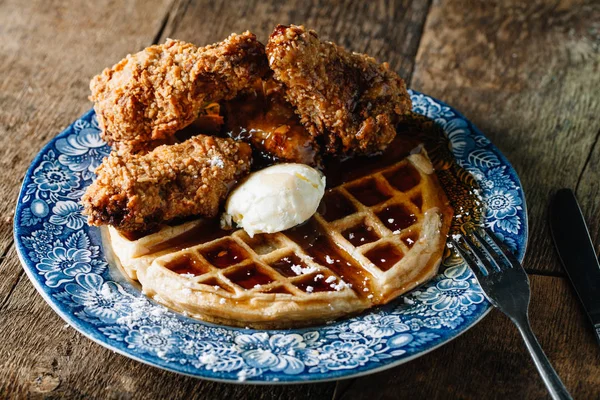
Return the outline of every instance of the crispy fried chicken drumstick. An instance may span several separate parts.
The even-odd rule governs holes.
[[[213,217],[217,215],[220,204],[224,199],[233,183],[249,172],[251,159],[251,149],[248,144],[199,134],[180,144],[159,146],[147,154],[121,154],[114,152],[104,160],[100,167],[96,170],[97,178],[88,188],[82,199],[84,211],[91,225],[109,224],[124,232],[145,232],[150,231],[161,223],[172,219],[198,215],[206,217]]]
[[[403,114],[408,113],[411,109],[411,102],[403,80],[395,73],[389,70],[387,63],[379,64],[371,57],[362,54],[352,53],[333,43],[320,40],[313,30],[308,31],[302,26],[288,26],[278,25],[271,35],[266,50],[270,67],[274,72],[274,78],[286,86],[286,98],[295,108],[303,123],[314,137],[324,135],[326,150],[331,153],[358,154],[367,154],[384,150],[396,135],[395,125]]]
[[[192,123],[203,106],[210,102],[230,99],[236,96],[238,92],[251,86],[254,81],[268,72],[268,67],[264,47],[251,32],[233,34],[222,42],[200,48],[186,42],[168,39],[164,44],[151,46],[138,53],[128,56],[111,68],[107,68],[99,75],[93,78],[90,84],[91,96],[104,139],[109,143],[124,142],[133,148],[142,143],[169,138],[177,131]]]

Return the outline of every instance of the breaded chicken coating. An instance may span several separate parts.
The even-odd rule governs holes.
[[[113,151],[96,170],[97,178],[88,188],[82,199],[82,203],[90,225],[98,225],[109,224],[124,232],[149,232],[165,221],[191,216],[215,217],[231,186],[240,178],[249,172],[251,160],[251,149],[248,144],[225,139],[202,135],[197,135],[179,144],[159,146],[147,154],[120,154]]]
[[[308,31],[302,26],[288,26],[278,25],[271,35],[266,50],[270,67],[274,72],[274,78],[286,86],[286,98],[295,108],[302,122],[314,137],[323,136],[327,152],[337,154],[368,154],[384,150],[396,135],[395,125],[403,115],[411,111],[411,101],[403,80],[388,67],[387,63],[379,64],[373,58],[363,54],[352,53],[333,43],[321,41],[313,30]]]
[[[186,42],[168,39],[165,44],[151,46],[138,53],[128,56],[111,68],[107,68],[99,75],[93,78],[90,84],[91,96],[100,126],[103,131],[103,139],[109,143],[122,142],[133,148],[141,143],[168,138],[195,120],[202,107],[208,103],[235,97],[239,91],[251,86],[254,81],[268,72],[268,67],[264,47],[251,32],[233,34],[221,42],[201,48]]]

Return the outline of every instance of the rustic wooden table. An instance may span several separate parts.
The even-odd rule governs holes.
[[[560,186],[575,189],[598,248],[600,237],[600,1],[530,1],[389,1],[320,3],[316,1],[194,1],[186,0],[92,1],[5,0],[0,3],[0,207],[0,397],[135,398],[277,399],[482,398],[547,398],[547,394],[514,326],[496,310],[467,333],[442,348],[404,365],[380,373],[347,381],[291,386],[260,387],[209,382],[173,374],[131,360],[99,346],[67,326],[42,299],[25,276],[16,255],[12,233],[13,210],[23,176],[34,155],[50,139],[92,106],[87,99],[89,78],[128,54],[171,37],[203,44],[220,40],[233,31],[252,30],[264,41],[277,22],[303,24],[354,51],[365,52],[390,63],[411,87],[439,98],[461,110],[505,153],[520,175],[529,207],[530,239],[525,263],[532,283],[531,317],[533,328],[552,363],[575,398],[584,399],[600,398],[600,348],[552,247],[546,220],[549,197]]]

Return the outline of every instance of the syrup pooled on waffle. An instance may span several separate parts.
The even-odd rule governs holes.
[[[206,321],[259,328],[276,328],[315,324],[358,312],[376,305],[384,304],[432,278],[436,273],[441,262],[452,217],[452,210],[425,150],[419,148],[414,154],[378,169],[371,168],[363,174],[343,182],[327,191],[316,214],[304,224],[279,233],[248,236],[243,230],[225,231],[220,229],[216,220],[198,220],[164,228],[157,232],[136,240],[128,239],[113,228],[109,228],[112,247],[122,266],[130,277],[139,280],[145,293],[161,303],[186,314]]]

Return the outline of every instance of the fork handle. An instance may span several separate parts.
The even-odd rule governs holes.
[[[571,396],[562,382],[560,378],[548,360],[531,328],[527,314],[524,318],[512,319],[522,336],[537,369],[544,382],[546,387],[553,399],[568,400],[572,400]]]

